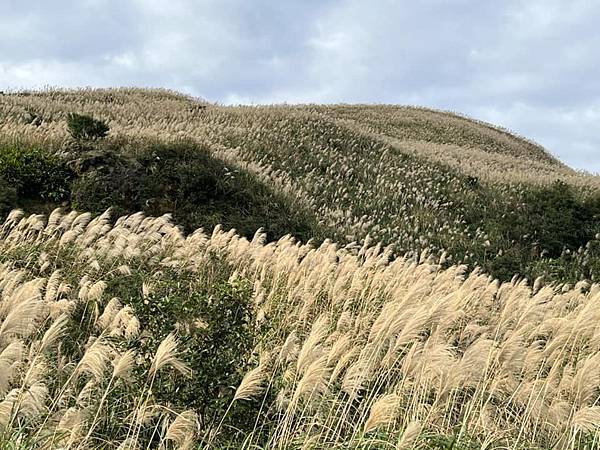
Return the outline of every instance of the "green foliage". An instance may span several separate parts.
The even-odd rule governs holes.
[[[68,130],[72,137],[77,140],[93,140],[102,138],[106,136],[109,130],[109,126],[104,122],[90,116],[74,113],[70,113],[67,118],[67,122]]]
[[[248,280],[236,277],[232,266],[220,254],[212,253],[207,255],[198,271],[167,267],[157,272],[155,263],[146,264],[143,258],[130,266],[131,274],[121,275],[116,271],[106,278],[107,287],[103,295],[105,299],[116,297],[134,309],[135,316],[139,319],[143,334],[133,347],[142,358],[138,370],[147,370],[159,345],[168,334],[175,333],[178,340],[179,357],[193,370],[189,379],[170,370],[159,371],[153,385],[152,394],[155,401],[179,411],[192,408],[200,414],[202,425],[207,427],[224,416],[245,373],[255,364],[253,350],[261,332],[255,325],[255,313],[251,299],[253,290]],[[79,360],[85,351],[81,344],[97,332],[97,304],[92,300],[79,302],[71,314],[68,327],[68,338],[64,339],[61,349],[63,355]],[[68,284],[76,286],[85,269],[77,261],[78,250],[66,244],[57,251],[52,270],[61,269]],[[44,248],[40,245],[23,245],[0,254],[0,262],[16,261],[15,268],[34,268]],[[233,433],[251,430],[257,415],[258,406],[251,402],[238,403],[229,411],[225,424],[235,424],[236,429]],[[119,434],[114,429],[123,425],[117,405],[104,419],[99,435]],[[142,395],[143,384],[127,384],[129,396],[138,397]],[[114,261],[100,259],[100,265],[109,267]],[[56,378],[55,383],[59,388],[67,380]],[[117,390],[112,394],[118,399],[123,393]],[[230,437],[228,433],[224,433],[223,440]]]
[[[251,285],[244,280],[230,280],[233,271],[221,257],[214,255],[205,263],[206,273],[199,273],[169,269],[154,274],[148,296],[142,295],[142,281],[148,277],[142,268],[128,277],[116,278],[109,283],[108,292],[122,299],[133,307],[145,333],[139,352],[149,361],[160,343],[169,333],[177,332],[182,359],[190,366],[193,372],[189,380],[170,375],[157,378],[153,391],[157,399],[179,408],[194,408],[207,423],[222,417],[232,400],[235,389],[248,369],[255,338],[254,316],[250,300],[252,292]],[[238,408],[236,415],[229,417],[239,426],[245,424],[251,427],[255,415]]]
[[[595,199],[580,199],[574,189],[574,188],[558,180],[551,187],[527,191],[524,197],[525,214],[521,216],[520,228],[527,229],[542,249],[551,257],[558,257],[564,249],[575,250],[584,245],[592,238],[595,233],[594,227],[599,227],[600,209],[600,195]]]
[[[18,200],[16,188],[3,177],[0,177],[0,214],[5,214],[9,212],[16,205]]]
[[[75,183],[72,196],[75,208],[99,213],[112,206],[118,215],[140,211],[156,216],[171,212],[177,222],[189,232],[201,227],[211,229],[219,223],[226,229],[235,228],[241,235],[252,236],[260,226],[265,228],[269,238],[274,239],[290,233],[301,239],[319,238],[321,233],[318,225],[311,215],[288,202],[284,196],[276,193],[249,173],[243,170],[229,166],[212,156],[207,149],[190,142],[178,142],[167,144],[156,143],[137,147],[135,152],[126,154],[114,149],[105,150],[113,155],[110,167],[94,168],[86,172]]]
[[[63,160],[49,151],[41,148],[16,144],[0,145],[0,206],[13,207],[23,199],[36,199],[51,202],[57,202],[68,200],[70,192],[70,185],[72,178],[72,173],[66,166]]]
[[[600,231],[600,194],[585,195],[563,182],[557,181],[551,185],[542,187],[523,185],[501,191],[495,187],[479,187],[468,201],[471,211],[468,215],[472,239],[468,241],[455,241],[448,246],[454,255],[470,255],[472,264],[480,265],[487,272],[503,281],[509,280],[516,274],[533,279],[541,275],[548,280],[561,281],[575,281],[586,278],[597,279],[600,275],[598,253],[595,244],[595,237]]]

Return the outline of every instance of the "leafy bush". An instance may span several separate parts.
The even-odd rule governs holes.
[[[250,299],[252,292],[251,286],[243,280],[227,281],[233,271],[222,259],[214,255],[207,264],[211,271],[200,276],[196,273],[170,269],[153,274],[151,288],[147,295],[142,295],[142,282],[151,275],[143,270],[132,273],[131,277],[113,279],[109,284],[107,293],[125,300],[133,307],[143,329],[147,331],[139,349],[140,354],[151,357],[162,340],[170,333],[176,332],[181,343],[182,356],[193,371],[193,378],[184,381],[169,377],[159,378],[155,386],[154,393],[158,399],[178,407],[188,408],[193,407],[207,423],[222,415],[232,400],[234,392],[231,386],[236,386],[247,369],[253,346],[254,338],[253,313]]]
[[[74,113],[70,113],[67,118],[67,122],[68,130],[72,137],[77,140],[92,140],[102,138],[106,136],[109,130],[108,125],[104,122],[90,116]]]
[[[10,203],[16,203],[15,194],[18,200],[27,199],[36,199],[53,202],[68,200],[70,193],[70,185],[73,175],[61,158],[44,149],[16,144],[0,146],[0,178],[7,187],[3,189],[0,181],[0,190],[4,190],[6,198],[11,199]]]
[[[458,256],[472,253],[473,263],[481,265],[484,270],[503,281],[509,280],[516,274],[532,279],[542,275],[548,280],[569,281],[600,276],[593,251],[592,242],[600,231],[600,194],[584,194],[564,182],[557,181],[549,186],[535,187],[522,185],[501,193],[494,187],[480,187],[471,200],[469,219],[473,238],[463,244],[460,240],[451,251]],[[587,247],[585,259],[574,256]]]
[[[225,229],[234,228],[242,235],[251,236],[261,227],[265,228],[271,240],[290,233],[304,240],[320,237],[321,231],[316,221],[308,212],[291,205],[283,195],[277,194],[249,173],[226,164],[212,156],[208,150],[190,142],[179,142],[167,144],[154,143],[145,146],[139,145],[134,152],[122,153],[114,149],[106,149],[113,154],[111,166],[89,170],[74,184],[72,196],[75,208],[98,213],[112,206],[118,215],[140,211],[156,216],[172,212],[177,223],[183,226],[189,232],[201,227],[211,228],[220,223]]]
[[[17,202],[17,192],[15,187],[2,177],[0,177],[0,214],[4,214],[8,212],[16,206]]]

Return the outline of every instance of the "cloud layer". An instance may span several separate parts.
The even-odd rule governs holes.
[[[139,86],[168,87],[221,103],[324,102],[353,102],[414,104],[461,112],[497,124],[536,140],[573,167],[600,172],[600,71],[597,64],[600,54],[600,2],[593,0],[507,0],[499,3],[470,0],[377,1],[339,0],[253,0],[81,0],[77,2],[62,0],[3,0],[0,4],[0,89],[52,86]]]

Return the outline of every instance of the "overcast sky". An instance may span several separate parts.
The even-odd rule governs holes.
[[[413,104],[456,111],[503,126],[540,143],[572,167],[600,172],[600,0],[270,0],[0,0],[0,89],[44,87],[123,86],[167,87],[220,103],[328,102]]]

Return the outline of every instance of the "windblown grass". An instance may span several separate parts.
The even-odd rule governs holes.
[[[443,269],[435,257],[389,260],[389,249],[366,245],[356,251],[327,241],[317,248],[286,237],[267,245],[259,231],[252,242],[217,227],[210,236],[198,231],[186,237],[165,218],[124,217],[111,226],[106,215],[93,219],[87,215],[53,213],[50,218],[13,212],[0,230],[1,271],[0,336],[0,421],[3,441],[50,448],[190,448],[226,445],[237,448],[432,448],[445,435],[458,448],[597,448],[600,441],[600,371],[600,285],[580,283],[573,289],[560,285],[531,288],[521,280],[501,284],[476,271],[466,274],[464,265]],[[155,273],[172,268],[201,274],[208,268],[207,253],[217,253],[236,269],[236,277],[254,284],[257,362],[239,385],[231,388],[232,402],[223,416],[207,420],[191,408],[174,409],[168,402],[158,403],[153,393],[162,374],[185,385],[190,355],[178,352],[177,336],[169,334],[152,354],[145,359],[136,345],[146,335],[127,299],[107,299],[109,285],[143,264]],[[245,411],[255,425],[245,431],[229,420],[240,406],[253,406]],[[144,297],[152,302],[152,275],[145,282]]]

